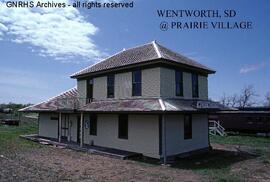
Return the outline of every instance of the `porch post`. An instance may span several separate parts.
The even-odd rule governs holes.
[[[59,114],[59,129],[58,127],[59,131],[58,134],[59,132],[59,137],[58,135],[59,139],[59,142],[61,142],[61,124],[62,120],[61,115],[62,115],[60,111]]]
[[[80,146],[83,147],[83,137],[84,139],[83,134],[84,134],[83,131],[84,128],[83,123],[83,113],[81,113],[80,122],[80,128],[81,126],[80,131],[80,139],[81,137],[80,142]]]
[[[165,114],[162,114],[162,139],[163,147],[162,145],[163,160],[163,164],[165,165],[167,164],[167,160],[166,147],[166,125],[165,118]]]

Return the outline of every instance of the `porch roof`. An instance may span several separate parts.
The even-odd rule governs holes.
[[[204,112],[216,110],[230,110],[219,103],[208,100],[196,100],[188,99],[166,98],[138,98],[136,99],[128,99],[112,100],[94,101],[85,105],[78,110],[85,112]],[[207,108],[199,107],[197,102],[202,102],[210,107]]]
[[[229,108],[227,108],[220,104],[209,100],[190,99],[170,98],[140,98],[120,99],[98,100],[94,100],[90,103],[84,104],[86,100],[85,99],[81,100],[77,96],[77,88],[73,88],[56,96],[38,104],[24,108],[18,111],[25,112],[82,112],[108,112],[106,113],[115,112],[160,112],[158,113],[167,112],[200,112],[217,111],[232,110]]]
[[[71,103],[63,102],[63,99],[69,99],[70,102],[74,101],[77,97],[77,89],[78,88],[74,87],[58,95],[40,103],[23,108],[18,111],[23,112],[44,112],[49,111],[47,112],[58,111],[60,107],[61,108],[64,108],[65,106],[66,105]]]

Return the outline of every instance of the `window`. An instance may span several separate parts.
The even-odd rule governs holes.
[[[88,81],[87,79],[87,103],[88,103],[92,100],[93,96],[93,79],[89,79]]]
[[[183,96],[183,72],[178,70],[175,70],[175,80],[176,92],[176,96]]]
[[[192,96],[196,98],[199,97],[199,90],[198,79],[198,75],[196,74],[192,74]]]
[[[97,135],[97,115],[95,114],[91,114],[89,120],[90,118],[90,135]]]
[[[118,137],[121,139],[128,139],[128,115],[124,114],[120,114],[122,115],[119,115],[118,126]]]
[[[53,120],[59,120],[59,119],[58,115],[57,117],[55,116],[51,116],[50,119]]]
[[[114,75],[111,75],[107,76],[107,97],[110,98],[114,98],[114,83],[115,79]]]
[[[135,70],[137,71],[133,71],[132,74],[132,96],[141,96],[141,70]]]
[[[192,137],[192,116],[190,115],[185,115],[184,118],[184,139],[191,139]]]

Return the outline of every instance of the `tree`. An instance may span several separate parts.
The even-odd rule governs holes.
[[[223,95],[220,100],[220,103],[224,105],[224,106],[231,107],[239,107],[243,108],[245,107],[249,107],[255,104],[257,102],[254,102],[254,97],[256,97],[258,96],[255,91],[253,86],[252,85],[248,85],[243,88],[240,94],[241,95],[234,94],[230,96],[228,96],[224,94]],[[270,92],[269,94],[269,106],[270,104]]]
[[[237,95],[238,94],[233,94],[235,95],[230,96],[230,104],[231,102],[230,106],[233,107],[237,107],[237,103],[239,99]]]
[[[257,97],[258,96],[255,91],[253,85],[248,85],[243,88],[241,93],[240,94],[239,98],[237,102],[238,102],[238,107],[244,108],[245,107],[249,107],[255,104],[257,102],[254,102],[254,97]]]
[[[224,106],[231,107],[237,107],[238,98],[239,97],[235,94],[231,96],[226,96],[226,94],[223,94],[222,99],[221,97],[220,103],[224,105]]]
[[[225,95],[227,94],[223,93],[223,95],[220,100],[219,102],[223,105],[225,106],[229,106],[229,97]]]
[[[270,106],[270,92],[267,92],[265,96],[265,104],[263,105],[267,106]]]

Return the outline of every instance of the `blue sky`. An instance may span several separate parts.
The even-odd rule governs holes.
[[[115,53],[123,49],[146,43],[155,40],[167,47],[191,58],[216,70],[216,74],[209,76],[209,97],[216,100],[225,93],[229,95],[237,93],[246,85],[252,84],[262,100],[265,93],[270,91],[270,85],[268,80],[270,76],[270,48],[269,44],[270,40],[270,2],[266,0],[257,1],[251,0],[221,0],[217,1],[207,0],[200,1],[194,0],[148,0],[135,0],[133,9],[93,9],[89,10],[69,8],[65,10],[53,9],[35,10],[24,8],[16,8],[6,9],[3,3],[0,7],[0,102],[36,103],[53,96],[76,85],[76,81],[69,78],[71,74],[97,61],[101,57]],[[161,31],[158,24],[165,19],[157,17],[157,9],[235,9],[239,15],[231,21],[245,20],[253,22],[253,30],[175,30]],[[192,20],[183,18],[179,20],[188,21]],[[56,1],[66,2],[69,0],[57,0]],[[206,21],[210,19],[200,19]]]

